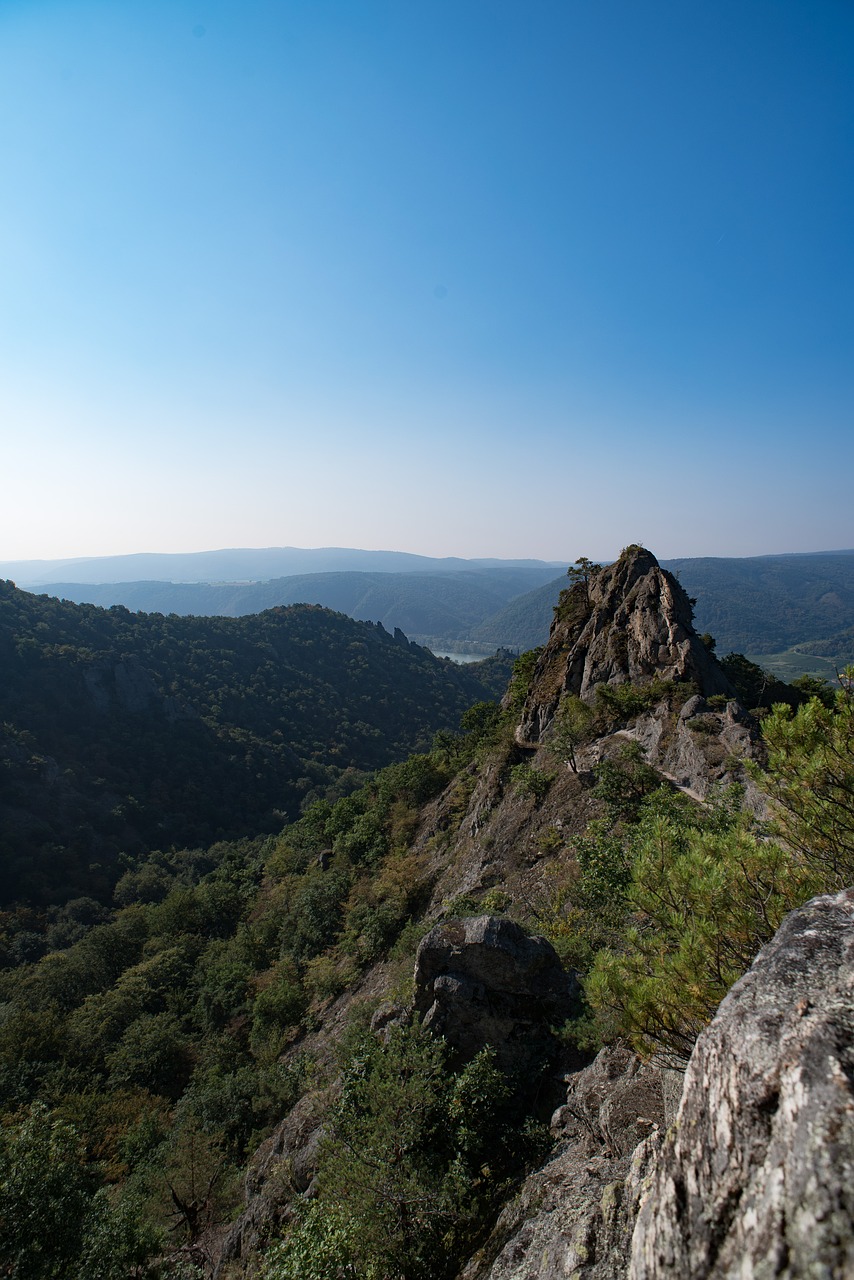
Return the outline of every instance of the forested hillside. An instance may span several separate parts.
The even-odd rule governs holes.
[[[146,849],[201,845],[277,829],[303,805],[335,788],[345,792],[368,772],[429,743],[436,730],[455,730],[464,709],[476,700],[493,697],[506,678],[490,662],[485,685],[471,668],[461,668],[377,627],[311,605],[277,609],[245,619],[163,617],[68,603],[26,593],[5,582],[0,589],[0,746],[3,784],[0,799],[0,904],[23,898],[41,905],[84,893],[108,899],[121,855],[133,858]]]
[[[58,581],[37,589],[78,601],[176,613],[240,615],[291,602],[319,603],[361,619],[379,620],[436,649],[487,653],[500,646],[522,651],[545,642],[565,577],[547,566],[504,567],[410,572],[349,572],[317,573],[254,583],[180,583],[144,581],[91,585]],[[696,601],[697,628],[716,637],[719,653],[734,652],[771,656],[768,666],[787,677],[808,668],[833,676],[833,667],[854,660],[854,552],[826,554],[745,558],[687,558],[663,562]]]
[[[347,797],[314,803],[277,833],[195,849],[161,849],[126,863],[111,909],[85,898],[48,911],[31,906],[0,914],[0,1271],[67,1280],[230,1280],[254,1274],[268,1280],[452,1280],[488,1236],[501,1205],[550,1148],[547,1119],[566,1096],[566,1082],[602,1045],[617,1041],[683,1061],[723,995],[788,909],[810,893],[847,882],[852,868],[851,823],[835,816],[851,797],[852,697],[850,687],[790,690],[792,705],[764,714],[765,747],[756,720],[733,697],[732,679],[692,628],[688,598],[642,548],[628,548],[617,564],[566,590],[549,646],[518,659],[503,707],[481,701],[462,716],[460,733],[438,732],[429,751],[386,767]],[[55,620],[7,587],[3,615],[32,623],[14,669],[19,687],[45,686],[44,719],[55,708],[70,745],[83,700],[63,693],[89,681],[99,718],[84,718],[81,747],[112,739],[111,702],[157,697],[164,723],[179,726],[188,689],[207,708],[221,677],[258,663],[243,624],[184,631],[185,622],[54,605]],[[319,610],[287,610],[251,620],[267,653],[335,638],[317,687],[338,696],[374,652],[424,657],[400,640]],[[96,655],[117,636],[120,665],[133,674],[136,654],[161,652],[162,668],[108,682]],[[204,658],[178,641],[187,634],[219,639],[219,662],[207,687]],[[173,687],[156,687],[169,662],[176,667]],[[825,746],[836,754],[836,773],[822,772]],[[515,986],[527,955],[533,986]]]
[[[411,636],[457,637],[465,635],[482,620],[503,608],[507,601],[554,577],[554,569],[522,567],[438,572],[335,572],[307,574],[249,583],[192,583],[148,581],[96,584],[57,582],[37,587],[39,593],[105,606],[120,604],[132,610],[196,615],[240,616],[291,603],[319,604],[362,620],[379,621],[391,631],[396,626]]]
[[[772,556],[737,559],[708,558],[665,561],[664,565],[677,576],[688,593],[697,598],[696,619],[698,629],[715,634],[721,651],[733,650],[751,654],[774,653],[796,645],[825,640],[854,626],[854,551],[831,554]]]

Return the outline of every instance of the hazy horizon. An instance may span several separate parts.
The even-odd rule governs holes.
[[[4,198],[0,205],[0,408],[6,481],[0,519],[0,562],[249,548],[388,548],[425,556],[565,561],[583,553],[605,560],[639,541],[661,558],[817,552],[854,545],[848,455],[854,421],[854,8],[834,0],[723,0],[714,6],[545,0],[540,4],[305,0],[228,3],[224,0],[9,0],[0,10]]]
[[[573,563],[573,556],[551,559],[472,557],[429,557],[394,549],[269,547],[265,548],[221,548],[190,552],[141,552],[118,556],[0,560],[0,577],[19,578],[25,589],[54,585],[102,585],[141,582],[172,582],[176,585],[210,582],[229,583],[270,581],[279,578],[314,577],[352,573],[409,573],[416,567],[406,562],[413,560],[424,561],[418,568],[435,572],[455,563],[475,568],[537,565],[555,570],[555,576],[560,576],[565,565]],[[827,548],[815,552],[783,551],[756,557],[657,557],[665,565],[695,559],[754,559],[805,556],[854,555],[853,548]],[[151,575],[157,567],[153,561],[179,562],[175,565],[163,564],[164,570],[174,569],[178,572],[212,565],[210,577],[188,576],[162,579]],[[262,560],[257,560],[249,577],[239,577],[239,571],[251,567],[251,556],[270,557],[276,553],[291,554],[294,559],[291,565],[283,563],[277,568],[274,561],[268,559],[268,569]],[[143,578],[119,576],[126,562],[146,562]],[[107,578],[99,578],[94,567],[104,562],[105,572],[115,561],[120,567],[111,569]],[[229,577],[228,557],[247,557]],[[326,567],[300,557],[331,557]],[[611,556],[592,556],[594,560],[609,564]],[[365,557],[365,562],[349,561],[348,557]],[[330,568],[337,554],[345,558]],[[77,579],[73,575],[75,568],[85,575]],[[55,576],[67,568],[70,572],[62,577]],[[386,557],[384,564],[370,557]],[[27,578],[27,567],[33,576]]]

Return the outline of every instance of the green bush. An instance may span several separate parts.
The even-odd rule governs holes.
[[[523,762],[512,767],[510,771],[511,784],[518,795],[524,798],[532,799],[537,803],[542,801],[555,779],[554,773],[534,768],[530,764]]]
[[[100,1187],[99,1170],[85,1162],[84,1145],[73,1127],[36,1103],[18,1125],[0,1130],[0,1274],[16,1280],[125,1280],[126,1276],[148,1274],[141,1269],[155,1242],[140,1228],[138,1208],[131,1198],[116,1200]]]
[[[482,1232],[509,1177],[532,1148],[527,1131],[512,1110],[510,1084],[497,1067],[493,1051],[484,1049],[472,1062],[455,1071],[449,1069],[444,1044],[416,1026],[390,1028],[385,1042],[363,1031],[352,1044],[352,1057],[344,1073],[341,1099],[329,1117],[318,1177],[319,1195],[311,1207],[301,1209],[286,1238],[266,1256],[264,1280],[352,1277],[362,1280],[444,1280],[456,1274],[458,1262]]]
[[[816,696],[795,711],[781,703],[763,720],[762,731],[768,751],[768,775],[759,778],[773,800],[778,836],[799,853],[805,862],[820,873],[825,889],[840,889],[854,882],[854,668],[847,669],[831,706]]]
[[[585,985],[587,997],[599,1016],[604,1039],[619,1033],[641,1054],[658,1053],[681,1065],[687,1060],[697,1036],[735,980],[748,968],[759,948],[772,938],[784,915],[816,890],[818,882],[779,845],[764,840],[743,829],[718,832],[681,827],[664,817],[654,823],[635,853],[626,899],[631,921],[616,947],[598,952]]]

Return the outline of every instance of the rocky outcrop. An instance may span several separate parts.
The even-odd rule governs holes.
[[[487,1045],[495,1047],[501,1065],[514,1068],[541,1055],[547,1044],[551,1026],[564,1022],[573,1010],[574,980],[566,973],[549,941],[528,935],[520,926],[505,918],[487,915],[473,918],[447,920],[434,927],[419,944],[415,970],[415,1008],[425,1027],[442,1036],[463,1058],[470,1058]]]
[[[692,627],[692,603],[676,579],[660,567],[652,554],[641,547],[630,547],[614,564],[591,575],[588,583],[578,582],[562,594],[548,644],[538,660],[515,735],[516,746],[532,751],[554,747],[553,729],[563,699],[572,695],[596,708],[586,741],[582,738],[574,748],[572,766],[582,773],[621,749],[615,738],[633,738],[644,747],[646,761],[677,786],[702,802],[712,791],[736,782],[745,789],[747,807],[762,813],[764,803],[742,766],[745,759],[762,759],[758,726],[735,699],[734,690],[720,665]],[[600,689],[631,684],[638,695],[633,702],[603,704]]]
[[[757,723],[736,700],[729,700],[723,708],[711,706],[700,694],[689,698],[677,713],[669,714],[666,708],[656,708],[640,716],[630,725],[620,730],[617,737],[637,740],[643,747],[646,760],[676,786],[701,801],[717,788],[737,780],[743,790],[742,806],[761,816],[766,813],[767,802],[750,776],[740,767],[745,760],[762,759],[763,749]],[[587,755],[591,763],[597,758],[598,751],[595,746]]]
[[[592,1064],[569,1077],[565,1103],[553,1115],[551,1126],[557,1144],[551,1160],[527,1179],[518,1195],[504,1208],[489,1239],[462,1272],[460,1280],[581,1280],[611,1280],[626,1273],[633,1226],[648,1166],[660,1144],[672,1074],[644,1064],[624,1047],[616,1046],[602,1050]]]
[[[592,702],[597,685],[631,682],[642,685],[652,680],[692,682],[703,697],[718,694],[733,696],[733,689],[720,666],[693,630],[691,601],[674,576],[661,568],[652,553],[641,547],[630,547],[612,565],[594,574],[588,583],[577,582],[562,596],[547,644],[539,660],[517,734],[520,745],[538,746],[563,695],[570,693]]]
[[[231,1261],[250,1257],[288,1213],[288,1201],[293,1194],[306,1194],[316,1173],[323,1130],[323,1119],[332,1094],[328,1091],[303,1095],[270,1137],[261,1145],[248,1169],[245,1182],[246,1207],[217,1244],[215,1251],[217,1261],[212,1273],[214,1280],[224,1276]]]
[[[460,1280],[619,1280],[847,1280],[854,1275],[854,890],[813,900],[791,914],[748,972],[732,989],[695,1047],[674,1121],[679,1075],[643,1064],[619,1046],[603,1050],[592,1065],[570,1077],[566,1101],[551,1122],[557,1145],[552,1159],[528,1178],[517,1196],[503,1210],[488,1241],[462,1271]]]
[[[791,914],[745,976],[732,989],[697,1044],[688,1069],[679,1117],[661,1152],[633,1236],[631,1280],[765,1278],[850,1277],[854,1274],[854,890],[816,899]]]

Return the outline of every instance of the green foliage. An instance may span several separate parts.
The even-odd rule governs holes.
[[[482,701],[475,704],[464,712],[460,722],[461,728],[466,737],[470,748],[475,749],[486,743],[491,743],[502,720],[502,710],[496,703]]]
[[[166,889],[163,865],[141,872],[134,863],[145,851],[159,847],[192,847],[274,830],[345,777],[354,782],[429,742],[436,730],[451,730],[472,701],[493,696],[476,675],[369,624],[305,604],[275,609],[249,618],[181,617],[105,610],[18,591],[11,583],[0,583],[0,766],[5,802],[0,808],[0,908],[19,898],[44,906],[86,894],[105,904],[121,877],[120,902],[158,901]]]
[[[361,789],[333,803],[318,802],[276,839],[219,843],[207,850],[172,850],[130,860],[119,897],[129,903],[111,914],[94,902],[77,901],[62,909],[62,922],[83,930],[60,950],[0,975],[0,1104],[8,1114],[37,1100],[71,1118],[87,1141],[78,1158],[92,1203],[92,1230],[77,1243],[92,1276],[108,1275],[109,1248],[125,1258],[122,1232],[141,1215],[154,1239],[178,1231],[189,1241],[233,1208],[235,1168],[304,1091],[310,1074],[290,1047],[324,1003],[354,981],[361,967],[386,955],[404,934],[408,972],[420,928],[411,919],[426,889],[425,871],[410,845],[422,806],[446,786],[450,770],[434,755],[418,755],[377,773]],[[467,721],[468,734],[485,741],[496,717],[482,704]],[[123,1195],[99,1195],[98,1154]],[[287,1048],[289,1067],[279,1060]]]
[[[618,684],[598,684],[595,692],[597,716],[602,730],[630,720],[663,701],[683,700],[697,690],[687,683],[679,684],[662,680],[657,677],[641,685],[628,681]]]
[[[264,1261],[263,1280],[353,1280],[385,1280],[381,1261],[364,1261],[361,1246],[361,1223],[343,1207],[325,1200],[297,1201],[295,1222],[286,1236],[269,1250]]]
[[[593,709],[576,696],[571,694],[565,694],[560,703],[552,725],[548,745],[550,750],[557,758],[568,762],[573,772],[577,772],[576,749],[591,739],[594,733],[595,719]]]
[[[510,778],[512,787],[519,796],[539,803],[543,800],[555,778],[554,773],[535,768],[525,761],[512,767],[510,771]]]
[[[621,824],[621,805],[608,816],[590,822],[584,833],[572,838],[570,845],[571,858],[556,860],[547,869],[547,888],[538,905],[538,926],[549,938],[566,966],[584,975],[589,971],[600,949],[621,946],[629,915],[628,894],[637,844],[643,840],[650,823],[669,816],[676,822],[689,824],[697,820],[689,801],[663,786],[640,800],[632,826]]]
[[[587,996],[596,1009],[606,1034],[620,1033],[642,1055],[657,1051],[677,1064],[686,1062],[699,1031],[706,1025],[731,985],[749,966],[759,948],[773,936],[784,915],[813,891],[817,882],[780,847],[739,828],[723,833],[681,826],[664,817],[652,827],[636,849],[626,900],[632,919],[617,949],[599,951],[586,982]]]
[[[485,1225],[506,1180],[532,1148],[512,1104],[512,1089],[488,1049],[457,1071],[449,1070],[443,1044],[416,1026],[390,1028],[385,1043],[366,1033],[357,1038],[344,1076],[341,1097],[330,1119],[318,1177],[319,1195],[311,1209],[302,1209],[284,1241],[267,1255],[264,1280],[293,1280],[302,1276],[422,1280],[441,1280],[456,1273],[457,1262]]]
[[[521,653],[515,662],[508,690],[508,697],[509,707],[512,713],[516,714],[522,710],[539,658],[543,651],[543,646]]]
[[[637,820],[643,800],[660,787],[660,775],[645,762],[645,751],[641,744],[631,741],[620,745],[615,757],[603,759],[593,770],[596,780],[593,793],[605,806],[611,822]]]
[[[798,690],[805,701],[816,696],[826,707],[833,707],[837,688],[826,679],[808,674],[802,674],[790,682],[792,687]]]
[[[117,1086],[134,1085],[176,1100],[186,1087],[192,1073],[191,1047],[183,1031],[181,1021],[169,1011],[155,1014],[145,1013],[129,1025],[117,1047],[107,1058],[107,1067],[114,1082]]]
[[[774,703],[784,702],[794,707],[803,701],[803,695],[792,686],[787,684],[748,659],[743,654],[731,653],[720,660],[722,668],[735,689],[739,700],[750,710],[770,709]]]
[[[83,1145],[74,1128],[37,1103],[19,1124],[0,1131],[0,1271],[14,1280],[124,1280],[138,1269],[154,1245],[140,1228],[137,1208],[130,1198],[115,1202],[99,1185],[98,1171],[86,1163]]]
[[[575,564],[570,566],[567,571],[567,576],[573,586],[579,584],[583,591],[585,599],[589,604],[589,585],[591,578],[595,576],[602,571],[603,565],[591,561],[587,556],[577,557]]]
[[[806,864],[820,872],[825,887],[836,889],[850,885],[854,876],[854,687],[854,668],[847,669],[831,706],[816,696],[793,712],[789,706],[777,705],[763,721],[763,734],[768,752],[768,776],[763,781],[775,803],[776,826],[781,839],[798,852]]]

